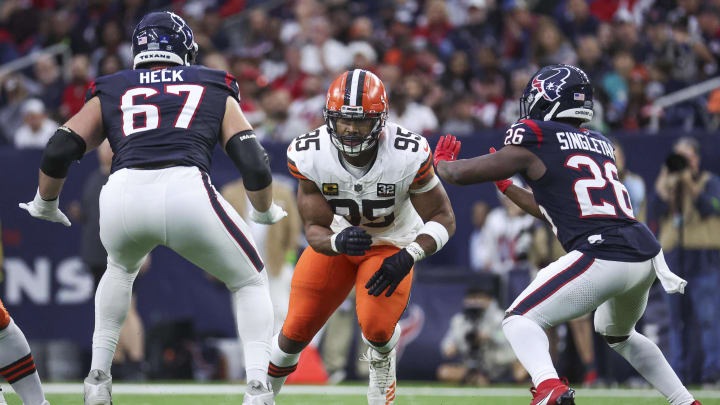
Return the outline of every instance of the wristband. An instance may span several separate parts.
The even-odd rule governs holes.
[[[338,251],[336,245],[336,239],[338,235],[338,233],[334,233],[330,238],[331,249],[335,252],[338,253],[342,253]]]
[[[449,234],[446,228],[441,224],[434,221],[430,221],[425,223],[418,233],[419,234],[427,234],[435,240],[436,244],[436,248],[433,253],[438,251],[446,244],[449,239]]]
[[[412,242],[412,243],[405,247],[405,249],[410,255],[413,258],[414,262],[417,262],[425,257],[425,252],[423,248],[416,242]]]

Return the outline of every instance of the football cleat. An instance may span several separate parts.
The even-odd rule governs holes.
[[[691,405],[702,405],[699,401],[695,400]]]
[[[112,405],[112,378],[102,371],[97,369],[91,371],[84,381],[84,405]]]
[[[275,405],[273,392],[268,384],[264,384],[257,380],[252,380],[248,382],[247,387],[242,404],[245,405]]]
[[[575,398],[575,391],[567,386],[567,380],[551,379],[542,382],[537,388],[534,387],[529,390],[533,396],[533,398],[530,405],[575,405],[574,396]]]
[[[7,405],[7,403],[4,397],[2,392],[2,388],[0,388],[0,405]]]
[[[396,350],[394,349],[390,352],[386,354],[382,354],[369,347],[365,355],[361,357],[361,361],[369,361],[369,386],[367,395],[368,401],[368,405],[392,405],[396,396]]]

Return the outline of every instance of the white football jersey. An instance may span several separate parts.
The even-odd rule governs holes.
[[[287,152],[289,171],[296,177],[314,182],[327,200],[336,215],[330,228],[336,233],[349,226],[360,226],[373,236],[373,245],[392,245],[402,248],[414,241],[424,223],[411,204],[409,188],[412,184],[432,174],[432,155],[427,139],[388,121],[378,140],[378,154],[368,173],[357,179],[345,169],[340,160],[339,151],[334,147],[326,126],[322,126],[311,132],[298,137],[291,142]]]

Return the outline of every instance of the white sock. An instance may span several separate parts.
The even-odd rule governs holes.
[[[108,258],[108,266],[98,285],[95,298],[95,327],[93,336],[91,370],[98,369],[109,375],[121,328],[129,310],[132,293],[132,285],[137,275],[137,270],[130,272]]]
[[[267,276],[263,273],[263,277],[257,283],[244,286],[233,292],[234,303],[236,311],[238,333],[243,345],[247,381],[257,380],[264,384],[267,380],[267,373],[270,356],[270,341],[272,337],[274,318],[272,306],[267,283]]]
[[[548,379],[558,378],[558,375],[553,365],[549,352],[549,342],[544,330],[537,324],[528,318],[518,315],[513,315],[503,320],[503,331],[506,338],[510,343],[518,359],[531,376],[534,386],[538,387],[540,383]]]
[[[45,399],[39,376],[35,368],[34,361],[31,354],[30,348],[24,335],[12,319],[7,327],[0,331],[0,374],[13,388],[20,397],[24,405],[40,405],[44,403]]]
[[[278,339],[280,334],[273,336],[271,343],[270,365],[268,371],[268,381],[271,385],[275,396],[277,396],[287,378],[296,368],[300,357],[300,353],[292,354],[284,352],[279,346]]]
[[[672,405],[688,405],[694,402],[694,398],[683,385],[669,364],[656,344],[640,333],[633,331],[628,339],[619,343],[610,344],[610,347],[616,351],[630,363],[648,382],[665,396]]]

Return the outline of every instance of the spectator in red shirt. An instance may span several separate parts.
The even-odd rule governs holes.
[[[89,60],[87,56],[81,54],[73,56],[71,64],[71,80],[64,90],[62,98],[62,104],[60,108],[60,112],[66,119],[74,115],[81,109],[84,104],[86,91],[90,83],[89,76]]]

